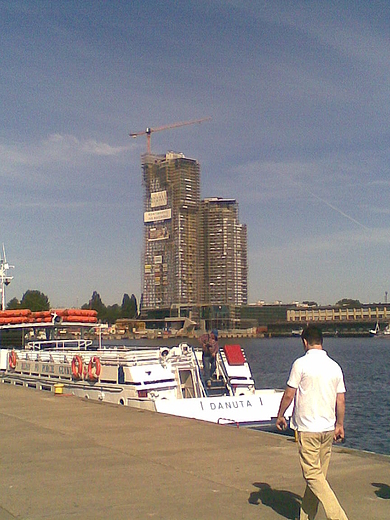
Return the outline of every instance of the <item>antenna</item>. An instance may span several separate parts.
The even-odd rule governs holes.
[[[7,275],[7,271],[11,268],[14,268],[14,266],[7,263],[4,244],[2,246],[2,257],[0,257],[0,282],[1,304],[1,310],[5,310],[5,286],[8,286],[11,281],[13,277]]]

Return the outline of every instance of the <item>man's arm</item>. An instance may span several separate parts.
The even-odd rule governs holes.
[[[219,348],[218,341],[214,340],[210,340],[211,347],[210,350],[211,355],[214,357],[216,356],[216,352],[217,353]]]
[[[344,430],[345,405],[345,393],[338,393],[336,399],[336,422],[334,436],[334,441],[342,441],[345,435]]]
[[[284,416],[285,412],[292,402],[294,398],[296,393],[296,389],[289,386],[287,386],[282,397],[277,417],[276,424],[277,429],[281,430],[285,430],[287,427],[287,422]]]
[[[201,347],[203,347],[207,344],[209,337],[207,333],[202,335],[198,338],[199,343],[203,346]]]

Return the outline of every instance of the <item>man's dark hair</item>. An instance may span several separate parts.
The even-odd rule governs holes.
[[[319,344],[323,345],[323,338],[322,331],[317,327],[313,325],[308,325],[303,331],[301,336],[302,340],[306,340],[310,346],[313,345]]]

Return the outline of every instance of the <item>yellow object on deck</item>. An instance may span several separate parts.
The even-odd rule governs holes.
[[[62,395],[63,393],[63,389],[64,385],[60,383],[54,385],[54,391],[55,395]]]

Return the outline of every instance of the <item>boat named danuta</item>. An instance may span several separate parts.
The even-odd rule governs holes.
[[[276,389],[256,389],[252,374],[243,349],[238,345],[226,345],[218,352],[215,376],[210,387],[206,386],[203,376],[201,348],[195,348],[185,342],[172,346],[127,346],[105,347],[101,344],[94,346],[93,341],[85,338],[86,332],[97,326],[96,312],[92,310],[74,309],[59,309],[38,313],[27,311],[0,311],[0,369],[2,382],[58,393],[68,393],[82,398],[89,399],[223,424],[235,424],[267,429],[274,424],[283,391]],[[67,339],[71,331],[74,335],[77,330],[78,338]]]

